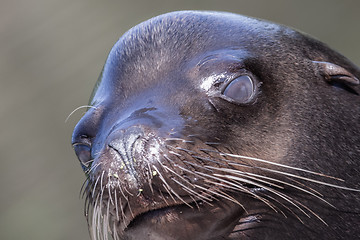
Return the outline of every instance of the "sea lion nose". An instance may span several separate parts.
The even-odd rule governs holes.
[[[95,108],[90,108],[80,120],[75,127],[73,131],[72,138],[72,143],[73,145],[77,143],[84,143],[90,145],[91,145],[91,139],[95,137],[97,134],[100,122],[103,117],[103,111],[104,111],[102,107],[93,107]]]
[[[123,129],[119,129],[113,132],[108,136],[107,141],[107,147],[115,151],[118,156],[114,159],[118,159],[121,167],[126,169],[128,174],[135,176],[136,174],[135,164],[137,155],[141,149],[140,144],[141,146],[143,141],[144,132],[141,126],[134,126],[127,128]]]

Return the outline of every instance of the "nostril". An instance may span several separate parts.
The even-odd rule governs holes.
[[[73,146],[75,152],[80,162],[83,169],[84,170],[88,169],[91,164],[91,148],[89,145],[81,143],[74,143]]]
[[[98,106],[89,108],[88,110],[78,123],[76,125],[73,132],[72,137],[72,145],[75,152],[79,160],[84,171],[87,171],[91,167],[93,158],[92,152],[94,151],[93,144],[94,139],[95,139],[98,132],[99,125],[102,119],[103,115],[104,107],[100,105]]]

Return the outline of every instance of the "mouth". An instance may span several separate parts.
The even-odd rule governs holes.
[[[225,201],[215,201],[210,204],[200,201],[191,202],[156,208],[147,211],[143,211],[139,214],[131,219],[131,220],[122,232],[117,232],[120,236],[124,236],[125,239],[180,239],[213,239],[214,235],[218,239],[229,234],[235,226],[227,223],[236,223],[240,217],[244,212],[237,204]]]
[[[113,239],[156,239],[160,240],[171,239],[211,239],[215,236],[221,237],[226,236],[232,231],[237,221],[244,213],[244,209],[236,203],[230,201],[218,200],[214,197],[209,198],[210,201],[196,200],[192,197],[181,195],[182,202],[170,194],[158,190],[151,199],[146,193],[146,189],[137,195],[123,195],[119,189],[110,189],[106,183],[102,189],[101,186],[97,192],[88,194],[88,205],[91,210],[87,214],[90,230],[93,239],[108,239],[107,234],[110,233]]]
[[[173,225],[177,228],[179,223],[182,225],[189,223],[190,219],[196,219],[207,223],[211,219],[227,218],[234,214],[240,218],[239,210],[244,213],[245,211],[242,205],[237,202],[224,199],[218,200],[216,197],[210,196],[209,201],[197,200],[188,196],[181,196],[182,201],[176,201],[170,194],[161,192],[162,198],[168,200],[165,202],[157,203],[153,202],[155,206],[148,208],[140,208],[132,209],[129,202],[126,203],[124,210],[128,220],[121,225],[122,232],[127,232],[140,227],[141,226],[146,225],[151,221],[151,232],[154,228],[153,224],[165,224],[168,226]],[[195,225],[202,225],[198,222],[196,223],[191,223],[193,229]],[[142,201],[143,197],[139,195],[137,202]],[[254,188],[254,191],[262,192],[264,190]],[[200,226],[198,231],[204,230],[205,226],[201,227]],[[246,198],[242,196],[243,202]],[[148,204],[143,203],[144,206]]]
[[[160,191],[159,190],[159,194],[163,200],[163,201],[154,198],[148,199],[144,194],[139,194],[134,198],[128,198],[122,211],[123,221],[119,220],[120,225],[123,232],[126,232],[130,230],[135,228],[140,225],[145,221],[154,221],[155,218],[157,222],[162,222],[168,224],[174,223],[182,218],[182,214],[189,211],[199,211],[200,207],[204,205],[205,203],[201,201],[196,201],[187,196],[181,196],[182,201],[176,200],[171,194]]]
[[[173,224],[181,219],[182,219],[182,215],[186,214],[188,212],[192,212],[196,204],[201,205],[204,203],[197,203],[193,202],[188,204],[192,207],[191,208],[185,204],[181,204],[156,208],[147,211],[143,211],[138,214],[138,215],[133,217],[130,221],[129,223],[124,229],[125,232],[130,231],[133,229],[137,228],[147,222],[154,222],[155,218],[157,222],[162,223]]]

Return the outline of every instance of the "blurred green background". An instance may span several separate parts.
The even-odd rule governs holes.
[[[118,38],[129,28],[151,17],[170,11],[188,9],[217,10],[234,12],[270,20],[294,27],[308,33],[325,42],[352,60],[355,64],[360,65],[360,27],[360,0],[301,0],[238,0],[206,1],[188,0],[180,1],[169,0],[165,1],[109,0],[98,1],[90,0],[0,0],[0,191],[0,239],[89,239],[85,219],[83,215],[83,200],[79,198],[79,190],[84,180],[84,176],[70,144],[71,133],[74,126],[84,111],[77,111],[66,124],[65,119],[74,108],[87,103],[91,90],[109,51]]]

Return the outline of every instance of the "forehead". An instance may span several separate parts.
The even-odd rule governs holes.
[[[129,88],[146,89],[157,81],[175,81],[177,77],[184,73],[184,69],[193,67],[210,57],[216,52],[220,54],[230,49],[238,58],[244,51],[256,57],[256,52],[261,52],[261,48],[279,41],[277,32],[282,31],[282,27],[268,22],[229,13],[195,12],[176,12],[159,16],[144,22],[131,29],[121,37],[111,50],[104,67],[100,88],[111,88],[106,91],[122,92]]]
[[[280,28],[278,25],[255,19],[249,18],[244,16],[227,13],[197,12],[176,12],[155,17],[136,26],[123,35],[114,46],[109,55],[108,61],[112,62],[116,61],[121,62],[123,66],[128,62],[140,67],[142,64],[151,63],[153,66],[158,67],[165,63],[167,64],[173,60],[177,62],[183,58],[188,59],[199,53],[237,46],[243,48],[250,48],[254,44],[259,45],[263,42],[275,41],[276,33]]]

